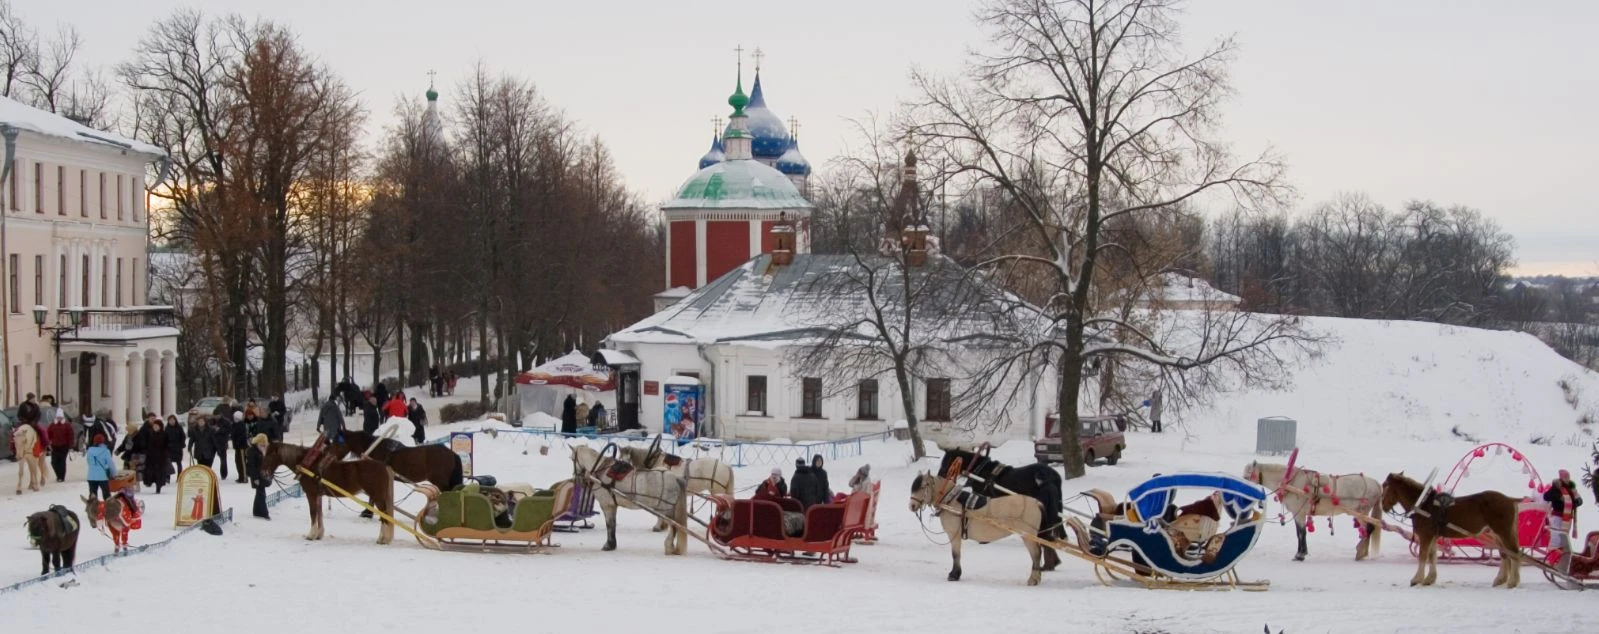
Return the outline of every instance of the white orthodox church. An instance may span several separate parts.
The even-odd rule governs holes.
[[[858,265],[851,255],[810,254],[808,236],[813,207],[806,197],[811,169],[779,117],[768,108],[759,70],[750,95],[744,95],[741,78],[727,102],[733,110],[726,128],[662,212],[666,238],[666,291],[655,296],[657,313],[609,336],[594,360],[617,370],[617,401],[623,420],[660,432],[688,406],[696,411],[698,434],[738,440],[816,440],[844,438],[885,431],[906,416],[892,373],[865,379],[834,376],[799,376],[786,354],[811,331],[816,305],[805,289],[816,276]],[[951,397],[960,387],[931,369],[918,382],[912,399],[925,436],[935,441],[971,439],[953,419]],[[1051,398],[1041,395],[1017,403],[1006,418],[1023,422],[982,437],[998,441],[1026,437],[1042,420]],[[922,254],[912,265],[956,266],[942,257],[926,258],[926,228],[920,228]],[[684,404],[670,389],[673,384],[694,386],[698,402]],[[907,156],[909,199],[916,201],[914,158]]]

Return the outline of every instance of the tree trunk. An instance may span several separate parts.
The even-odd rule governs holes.
[[[405,341],[406,329],[402,319],[397,317],[397,322],[395,327],[397,340],[397,357],[398,371],[397,376],[402,387],[408,385],[407,380],[405,346]]]
[[[483,301],[478,318],[479,354],[479,362],[477,366],[480,377],[480,402],[486,406],[489,402],[490,393],[489,386],[489,375],[492,369],[488,364],[488,352],[487,301]]]
[[[426,385],[429,379],[428,373],[432,365],[431,355],[429,354],[427,336],[430,329],[426,324],[413,324],[410,351],[411,365],[411,385]]]
[[[1066,350],[1061,360],[1059,376],[1057,422],[1061,440],[1061,449],[1064,465],[1065,478],[1070,479],[1081,477],[1086,473],[1081,443],[1081,426],[1078,413],[1081,385],[1084,324],[1080,316],[1068,317],[1066,341]]]
[[[913,453],[913,459],[918,461],[927,456],[925,446],[917,420],[915,412],[915,402],[913,381],[903,364],[896,364],[895,373],[902,401]]]

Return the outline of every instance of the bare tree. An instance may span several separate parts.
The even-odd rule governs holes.
[[[1058,368],[1058,405],[1064,447],[1078,445],[1078,411],[1086,361],[1099,356],[1123,355],[1177,372],[1249,355],[1295,335],[1290,321],[1260,321],[1245,312],[1200,330],[1208,339],[1181,350],[1126,321],[1095,310],[1098,269],[1105,254],[1121,248],[1106,232],[1118,218],[1148,216],[1218,196],[1229,196],[1236,204],[1258,208],[1281,201],[1281,165],[1269,153],[1239,162],[1212,138],[1220,104],[1229,91],[1226,70],[1236,46],[1227,38],[1189,57],[1179,45],[1175,0],[989,0],[977,10],[977,19],[989,32],[990,48],[977,55],[965,81],[953,82],[918,73],[913,76],[920,94],[911,105],[912,131],[941,163],[980,186],[993,187],[1020,215],[1021,247],[996,252],[977,266],[1008,282],[1026,282],[1051,325],[996,366],[998,372],[1027,374]],[[1084,472],[1081,455],[1066,451],[1066,476],[1079,478]],[[1093,334],[1111,327],[1133,333],[1127,342],[1096,339]]]

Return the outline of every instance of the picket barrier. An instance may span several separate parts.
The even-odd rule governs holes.
[[[799,443],[747,442],[705,438],[695,439],[681,445],[671,436],[663,437],[660,444],[662,451],[691,458],[714,457],[736,467],[757,466],[785,466],[797,459],[809,461],[811,457],[820,454],[828,461],[862,456],[867,442],[886,442],[893,439],[892,432],[885,431],[845,439]],[[653,444],[655,437],[623,434],[569,434],[549,430],[521,428],[517,429],[495,429],[492,433],[497,436],[521,437],[524,449],[530,449],[536,441],[552,447],[569,448],[573,445],[609,442],[639,446]],[[429,442],[442,443],[445,437]]]

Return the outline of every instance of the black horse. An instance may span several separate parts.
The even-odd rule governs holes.
[[[1005,496],[1013,493],[1032,497],[1042,504],[1045,526],[1038,534],[1039,539],[1064,540],[1062,480],[1061,475],[1048,465],[1042,463],[1013,467],[991,459],[986,454],[951,448],[944,453],[937,476],[948,476],[953,465],[959,460],[959,473],[969,476],[966,483],[974,492],[991,497]],[[1044,548],[1044,570],[1050,571],[1059,566],[1060,558],[1053,548]]]

